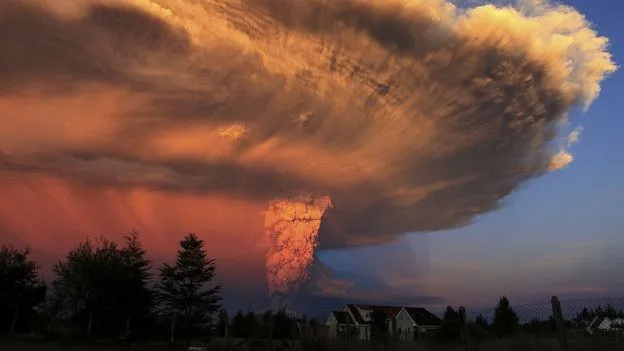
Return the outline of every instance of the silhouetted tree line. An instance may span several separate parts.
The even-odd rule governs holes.
[[[0,246],[0,334],[38,332],[54,337],[66,335],[78,339],[109,338],[138,339],[161,339],[166,335],[172,344],[177,340],[189,341],[193,338],[212,336],[251,339],[289,339],[303,332],[297,328],[316,330],[321,326],[314,320],[305,318],[295,323],[283,309],[276,312],[268,311],[261,314],[239,311],[231,318],[220,307],[220,287],[211,284],[215,274],[215,260],[208,257],[204,248],[205,243],[194,234],[189,234],[180,242],[175,261],[163,264],[158,270],[158,280],[151,275],[152,266],[137,232],[125,236],[121,245],[103,238],[82,241],[53,266],[54,278],[47,284],[37,276],[38,265],[30,256],[29,249],[19,249],[5,243]],[[493,320],[489,323],[481,314],[472,322],[467,322],[461,312],[448,305],[444,313],[442,327],[434,335],[434,341],[453,342],[468,338],[479,340],[494,337],[504,338],[516,332],[553,333],[557,326],[552,316],[546,321],[536,319],[522,325],[507,298],[503,295],[496,306]],[[608,305],[582,309],[572,321],[584,326],[596,317],[624,318],[624,312]],[[389,340],[387,320],[383,311],[371,315],[371,339],[383,341]]]
[[[240,310],[230,319],[223,309],[219,314],[219,322],[217,328],[217,336],[241,339],[285,339],[298,338],[308,330],[317,331],[320,325],[316,320],[305,316],[296,320],[289,316],[283,308],[275,312],[269,310],[262,313],[256,313],[253,311],[244,312]]]
[[[459,311],[450,306],[444,311],[442,326],[435,336],[436,340],[446,342],[459,342],[466,338],[481,340],[493,337],[504,338],[520,330],[522,326],[520,325],[518,316],[511,306],[507,297],[503,296],[499,300],[498,304],[495,309],[493,320],[490,324],[482,315],[478,315],[475,320],[470,322],[466,320],[466,316]]]
[[[494,312],[494,319],[490,322],[480,315],[473,321],[465,321],[460,312],[449,305],[444,313],[442,326],[439,331],[435,333],[434,340],[445,342],[459,342],[467,338],[472,341],[482,341],[489,338],[504,338],[517,333],[526,333],[536,335],[542,335],[556,333],[557,329],[557,323],[552,315],[546,320],[533,319],[529,322],[521,324],[507,297],[503,296],[499,300]],[[604,306],[598,306],[594,308],[584,308],[570,321],[563,321],[568,326],[584,327],[596,317],[624,318],[624,311],[619,310],[608,304]]]
[[[556,331],[556,323],[552,315],[546,320],[533,319],[528,323],[521,324],[518,316],[516,312],[511,306],[507,296],[501,296],[495,309],[492,321],[489,321],[480,314],[472,321],[464,320],[460,312],[449,306],[446,310],[444,314],[442,327],[436,335],[436,340],[446,342],[459,342],[468,340],[472,342],[478,342],[493,338],[505,338],[518,333],[529,333],[535,335],[552,333]]]
[[[215,275],[215,261],[207,256],[203,242],[194,234],[189,234],[180,242],[175,262],[163,264],[158,270],[159,278],[156,283],[151,273],[152,264],[147,257],[138,235],[136,231],[126,236],[122,245],[103,238],[81,242],[53,266],[54,278],[48,285],[37,277],[38,264],[28,257],[31,251],[18,249],[8,244],[0,245],[0,333],[10,334],[32,332],[42,332],[51,335],[67,335],[81,339],[100,338],[155,338],[167,334],[171,343],[177,338],[185,340],[198,336],[209,336],[214,314],[220,307],[220,286],[210,285]]]

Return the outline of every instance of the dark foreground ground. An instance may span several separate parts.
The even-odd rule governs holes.
[[[557,351],[562,350],[556,340],[548,338],[540,339],[530,337],[499,340],[493,340],[477,344],[465,345],[457,344],[449,345],[418,343],[403,343],[391,344],[384,346],[352,341],[350,346],[338,340],[332,342],[326,341],[320,345],[313,345],[308,343],[296,342],[295,351],[380,351],[384,350],[393,351],[530,351]],[[53,341],[34,340],[29,338],[7,339],[0,339],[0,351],[112,351],[116,350],[139,351],[147,351],[168,350],[166,343],[137,343],[101,342],[88,344]],[[624,338],[585,339],[571,340],[568,346],[568,351],[624,351]],[[282,341],[272,340],[270,349],[267,340],[251,343],[241,339],[231,339],[229,351],[277,350]],[[192,345],[203,347],[194,350],[219,351],[227,351],[225,340],[221,339],[213,339],[210,343],[197,342]],[[186,350],[186,346],[178,345],[175,350]]]

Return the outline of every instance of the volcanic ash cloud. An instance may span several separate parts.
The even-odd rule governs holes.
[[[316,197],[308,194],[301,194],[292,197],[272,201],[265,215],[265,222],[266,234],[269,244],[266,263],[267,277],[269,292],[276,302],[283,298],[287,298],[289,294],[297,290],[301,283],[307,279],[309,270],[315,259],[315,253],[318,243],[318,232],[324,212],[332,205],[329,197],[325,196]]]
[[[503,199],[526,181],[568,165],[573,159],[561,123],[575,106],[586,108],[599,94],[602,80],[617,69],[607,49],[609,39],[599,36],[584,16],[572,8],[533,0],[518,8],[485,5],[461,10],[445,0],[226,0],[204,1],[178,0],[85,1],[0,0],[0,170],[4,176],[18,178],[25,174],[61,179],[95,188],[140,189],[161,194],[191,194],[198,197],[219,196],[257,203],[273,202],[265,220],[272,242],[267,265],[271,291],[284,292],[301,280],[311,261],[318,233],[319,249],[383,244],[405,233],[445,230],[468,225],[476,216],[496,210]],[[329,198],[290,198],[290,194],[322,194],[329,197],[334,206],[323,215]],[[185,217],[171,219],[173,226],[187,232]],[[249,236],[263,237],[260,229]]]

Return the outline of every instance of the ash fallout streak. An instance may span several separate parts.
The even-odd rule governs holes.
[[[133,189],[170,196],[223,197],[267,205],[264,236],[260,231],[248,234],[267,240],[266,268],[270,294],[289,295],[307,275],[317,248],[323,249],[382,244],[404,233],[444,230],[469,225],[475,216],[497,210],[501,200],[529,180],[565,166],[574,160],[567,147],[578,140],[579,127],[569,126],[566,114],[578,105],[587,108],[600,92],[600,81],[617,69],[607,50],[608,39],[599,36],[581,14],[569,7],[541,1],[521,2],[515,7],[480,6],[463,10],[444,0],[211,0],[70,0],[64,1],[6,0],[0,4],[0,175],[5,184],[22,179],[55,179],[71,190],[81,186],[123,193]],[[8,220],[10,208],[0,203],[0,225],[19,233],[19,226]],[[188,232],[182,213],[173,226]]]

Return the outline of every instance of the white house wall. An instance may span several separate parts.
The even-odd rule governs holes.
[[[356,322],[359,320],[353,314],[351,310],[348,306],[345,306],[343,310],[343,311],[348,313],[357,328],[359,333],[357,338],[361,340],[370,340],[370,326],[366,324],[362,325]],[[355,307],[357,311],[363,319],[366,315],[361,312],[365,311],[357,307]]]
[[[369,325],[358,325],[359,334],[358,335],[358,339],[363,340],[370,340],[370,329]]]
[[[397,333],[400,339],[410,340],[414,340],[414,332],[418,333],[418,326],[414,322],[410,316],[405,309],[402,309],[397,316]]]
[[[611,326],[612,321],[608,318],[605,318],[600,324],[597,328],[597,329],[602,330],[609,330]]]
[[[337,327],[338,323],[333,313],[332,313],[328,319],[327,323],[326,321],[326,325],[328,328],[328,336],[333,338],[337,336]]]

